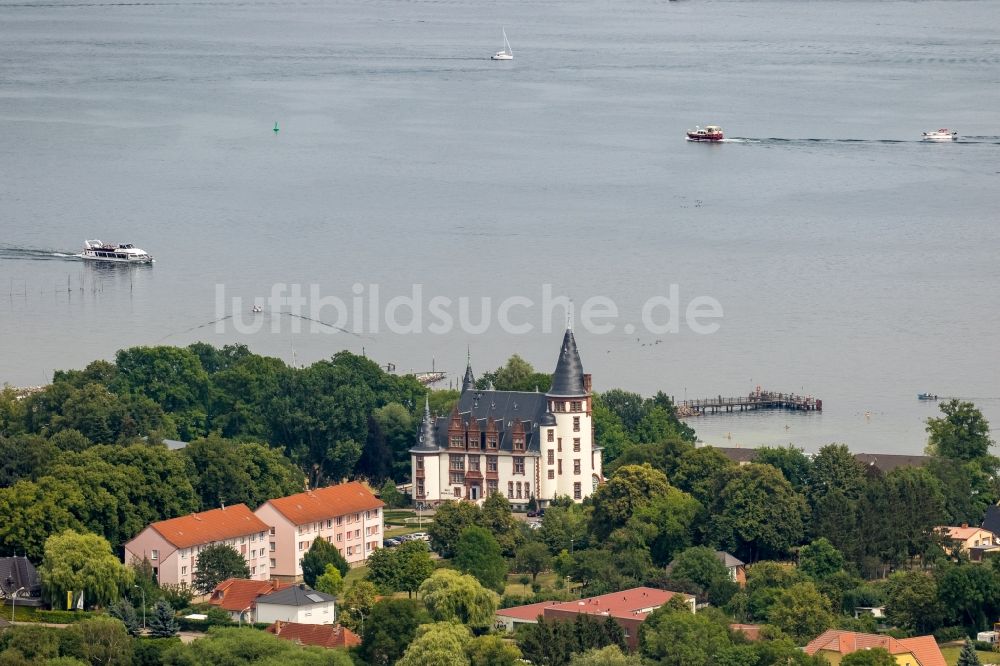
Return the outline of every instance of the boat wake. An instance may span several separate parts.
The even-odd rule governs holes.
[[[934,145],[941,144],[945,145],[964,144],[968,145],[983,144],[1000,145],[1000,136],[960,136],[957,140],[942,142],[927,141],[920,139],[907,140],[889,139],[858,139],[802,138],[762,137],[758,138],[748,137],[732,137],[724,139],[720,143],[776,145],[804,145],[827,144],[921,144]]]
[[[80,254],[68,252],[13,246],[8,246],[0,245],[0,259],[37,261],[54,260],[76,260],[81,258]]]

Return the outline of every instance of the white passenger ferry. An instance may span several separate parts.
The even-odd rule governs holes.
[[[83,252],[79,256],[84,259],[89,260],[112,262],[148,264],[153,263],[153,257],[141,249],[131,244],[121,244],[105,243],[100,240],[87,240],[84,244]]]

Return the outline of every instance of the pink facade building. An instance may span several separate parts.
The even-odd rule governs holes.
[[[160,584],[191,584],[200,551],[209,545],[222,544],[230,546],[243,556],[254,580],[267,580],[271,577],[267,550],[269,526],[259,518],[244,504],[235,505],[152,523],[125,545],[125,564],[148,559]]]
[[[352,482],[308,491],[282,498],[268,500],[255,511],[256,516],[270,527],[268,543],[270,577],[280,580],[296,581],[302,578],[301,560],[316,538],[322,538],[338,548],[347,561],[353,565],[363,563],[371,552],[381,546],[383,531],[383,502],[377,498],[361,483]]]

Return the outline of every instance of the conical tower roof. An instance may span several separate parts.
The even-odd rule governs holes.
[[[413,450],[419,450],[428,451],[437,450],[437,445],[434,430],[434,421],[430,414],[429,403],[429,397],[425,397],[425,409],[417,444]]]
[[[471,366],[471,353],[467,351],[467,366],[463,380],[462,387],[462,392],[475,389],[475,380]]]
[[[546,395],[563,396],[583,396],[587,394],[584,385],[584,373],[572,329],[567,328],[563,340],[557,365],[552,377],[552,385]]]

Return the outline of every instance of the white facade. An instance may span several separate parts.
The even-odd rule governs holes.
[[[256,603],[255,622],[260,623],[272,623],[276,621],[284,621],[302,624],[332,624],[336,622],[335,602],[331,600],[309,605],[288,605],[269,603],[266,597],[259,597]]]
[[[590,376],[583,374],[572,332],[567,331],[549,394],[475,389],[471,366],[467,371],[458,405],[449,417],[433,419],[426,406],[418,444],[410,451],[414,501],[432,503],[450,500],[480,501],[497,490],[515,505],[527,505],[533,497],[542,506],[559,496],[569,497],[579,502],[591,494],[602,479],[601,449],[594,441]]]

